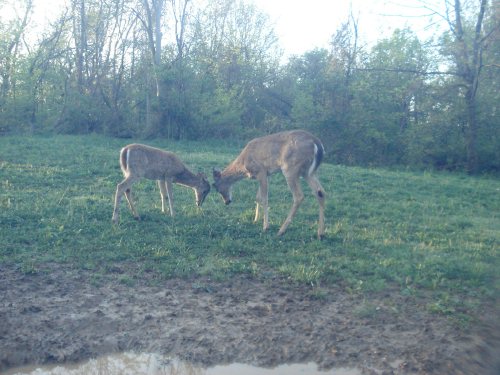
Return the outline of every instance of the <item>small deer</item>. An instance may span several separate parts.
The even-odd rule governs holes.
[[[226,205],[232,202],[231,186],[236,182],[246,177],[259,180],[259,186],[256,199],[255,223],[259,217],[259,205],[263,211],[263,231],[267,230],[269,226],[268,211],[268,176],[281,170],[293,195],[293,204],[288,215],[279,230],[278,235],[283,235],[293,218],[304,197],[300,184],[300,176],[305,179],[316,197],[319,204],[319,214],[318,237],[322,238],[325,232],[324,217],[325,192],[316,175],[317,170],[321,163],[324,153],[324,147],[318,138],[303,130],[293,130],[278,133],[254,139],[247,144],[236,159],[229,164],[223,171],[213,169],[214,185],[215,189],[221,194]]]
[[[192,188],[195,193],[197,207],[200,207],[208,194],[210,190],[210,185],[205,175],[201,173],[193,174],[182,162],[176,155],[170,152],[140,144],[131,144],[121,149],[120,156],[120,165],[125,178],[122,182],[117,185],[113,215],[112,220],[115,224],[119,222],[119,208],[122,195],[124,194],[128,202],[133,215],[136,220],[140,218],[133,204],[131,194],[131,188],[134,183],[142,178],[153,180],[157,180],[160,190],[162,205],[162,212],[165,212],[165,200],[167,195],[169,205],[170,215],[174,217],[173,200],[173,183]]]

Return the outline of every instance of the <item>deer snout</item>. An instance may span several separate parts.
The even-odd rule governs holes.
[[[231,191],[227,192],[226,194],[222,194],[222,195],[225,205],[229,205],[232,201],[232,196]]]
[[[201,193],[197,193],[196,196],[196,203],[198,207],[201,207],[210,191],[210,187],[208,184],[208,188]]]
[[[196,200],[196,203],[198,207],[201,207],[204,201],[206,196],[204,196],[200,197],[200,198]]]

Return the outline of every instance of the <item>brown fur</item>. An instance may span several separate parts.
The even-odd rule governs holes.
[[[125,179],[117,185],[113,215],[112,221],[117,224],[119,220],[119,208],[122,195],[124,194],[129,204],[131,210],[135,218],[140,219],[131,199],[131,188],[134,183],[142,178],[157,180],[160,188],[162,204],[162,211],[165,212],[165,200],[167,196],[168,198],[170,213],[174,217],[172,184],[174,183],[192,188],[195,192],[197,205],[201,206],[210,189],[210,185],[204,175],[200,173],[196,175],[191,172],[174,153],[156,148],[140,144],[131,144],[123,148],[120,153],[120,163]]]
[[[277,133],[254,139],[247,144],[236,159],[227,166],[222,172],[214,170],[213,174],[215,182],[214,187],[222,196],[226,204],[231,203],[231,186],[236,182],[246,177],[255,179],[259,181],[255,219],[257,222],[259,214],[259,205],[264,210],[263,229],[267,230],[269,225],[268,216],[268,176],[279,171],[283,172],[293,196],[293,204],[287,217],[277,235],[282,235],[290,224],[297,210],[304,198],[299,179],[303,177],[307,181],[319,203],[319,220],[318,235],[320,239],[324,234],[324,211],[325,193],[316,175],[317,170],[321,163],[324,153],[324,147],[318,138],[303,130],[295,130]]]

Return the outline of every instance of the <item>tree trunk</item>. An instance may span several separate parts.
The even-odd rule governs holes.
[[[16,61],[20,44],[22,40],[22,37],[27,27],[29,20],[29,16],[32,12],[33,0],[28,0],[26,3],[26,7],[22,19],[16,20],[19,24],[15,26],[13,30],[6,30],[12,33],[12,39],[5,51],[1,52],[6,54],[3,58],[4,61],[3,68],[0,74],[2,81],[0,89],[0,99],[6,99],[10,92],[16,65]]]
[[[476,94],[468,91],[466,95],[467,119],[466,139],[467,159],[467,171],[470,173],[476,173],[478,169],[479,161],[478,159],[477,142],[478,125],[476,107],[477,109],[476,100]]]
[[[466,125],[465,140],[467,151],[467,169],[469,173],[476,173],[478,169],[478,158],[477,141],[479,124],[477,118],[477,106],[476,97],[482,65],[482,55],[485,41],[483,37],[483,21],[488,1],[486,0],[481,0],[474,33],[472,40],[472,46],[468,46],[466,40],[462,23],[462,9],[460,0],[455,0],[455,21],[454,26],[450,24],[450,28],[454,33],[457,44],[457,51],[455,55],[456,63],[458,71],[458,76],[463,79],[466,89],[465,95],[466,109]]]

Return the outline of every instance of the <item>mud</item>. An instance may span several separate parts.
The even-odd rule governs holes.
[[[461,329],[444,316],[428,313],[425,301],[403,296],[396,290],[368,297],[349,294],[342,287],[320,288],[292,285],[286,280],[269,276],[266,280],[239,278],[221,282],[204,279],[159,281],[154,274],[142,275],[141,279],[134,279],[133,265],[116,267],[102,278],[90,271],[76,270],[60,265],[47,265],[33,274],[20,273],[15,267],[2,264],[0,268],[0,373],[18,366],[77,362],[121,352],[158,353],[202,367],[239,363],[268,368],[289,363],[316,363],[320,369],[354,368],[365,374],[472,374],[491,375],[500,373],[500,358],[498,312],[495,307],[484,307],[477,320],[467,329]]]

